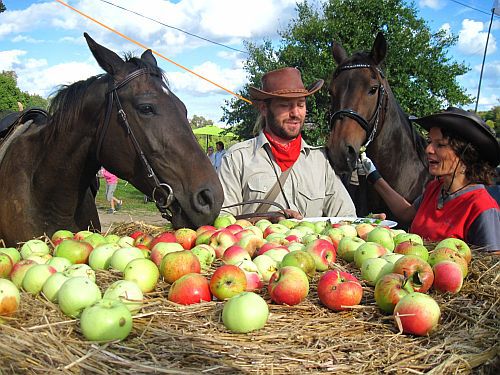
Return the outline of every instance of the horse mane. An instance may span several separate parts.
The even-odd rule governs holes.
[[[70,130],[72,124],[78,120],[80,116],[82,107],[82,99],[90,87],[97,81],[102,80],[108,85],[110,84],[111,76],[106,73],[90,77],[88,79],[75,82],[69,85],[60,85],[55,92],[50,104],[48,111],[51,125],[54,131],[66,132]],[[133,64],[136,70],[141,69],[147,69],[153,74],[161,77],[167,88],[169,87],[164,71],[160,68],[140,58],[133,56],[130,54],[125,54],[125,62]]]

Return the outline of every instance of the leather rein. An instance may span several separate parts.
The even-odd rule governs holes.
[[[378,125],[383,122],[380,120],[382,111],[385,109],[384,100],[387,100],[387,93],[382,81],[384,75],[381,69],[368,64],[348,64],[343,66],[339,66],[335,72],[333,79],[334,79],[342,72],[347,70],[367,68],[371,70],[382,79],[378,79],[379,85],[376,109],[369,120],[366,119],[353,109],[341,109],[333,113],[330,118],[330,130],[333,129],[336,120],[345,116],[352,118],[364,129],[367,135],[367,139],[363,146],[366,148],[374,139],[378,129]]]
[[[141,148],[127,119],[127,116],[121,104],[118,93],[118,90],[126,85],[137,77],[147,74],[154,74],[151,70],[144,68],[132,72],[125,77],[121,82],[117,83],[110,81],[110,88],[107,92],[107,106],[104,121],[100,125],[97,131],[98,137],[96,155],[98,162],[100,159],[100,155],[104,139],[109,126],[114,103],[116,103],[117,111],[120,121],[124,127],[143,165],[147,172],[147,177],[153,179],[154,185],[152,193],[152,198],[163,218],[171,220],[172,216],[168,209],[175,199],[172,187],[168,183],[160,182],[154,171]],[[157,192],[167,199],[159,198],[158,201],[155,197]]]

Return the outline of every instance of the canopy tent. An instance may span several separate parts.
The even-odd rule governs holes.
[[[214,125],[209,125],[200,128],[196,128],[192,130],[195,135],[205,135],[206,137],[206,148],[208,148],[209,138],[209,137],[216,136],[227,137],[232,138],[236,138],[236,134],[229,132],[222,134],[225,130],[225,129],[218,127]]]

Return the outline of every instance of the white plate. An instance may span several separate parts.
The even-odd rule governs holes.
[[[347,217],[311,217],[309,218],[305,218],[301,221],[315,222],[324,221],[329,221],[333,224],[341,222],[356,224],[366,222],[373,223],[377,221],[377,219],[371,218]],[[377,224],[381,226],[386,226],[391,228],[396,226],[398,223],[394,221],[390,220],[383,220],[377,223]]]

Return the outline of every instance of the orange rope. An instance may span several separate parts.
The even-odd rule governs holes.
[[[152,53],[175,65],[180,68],[185,70],[190,73],[206,81],[227,92],[235,96],[240,99],[252,104],[252,102],[244,97],[240,95],[235,93],[228,89],[218,84],[180,64],[174,61],[151,49]],[[54,0],[67,7],[81,15],[96,23],[112,32],[113,32],[125,39],[145,49],[150,49],[150,48],[112,28],[97,20],[73,7],[66,3],[61,0]]]

